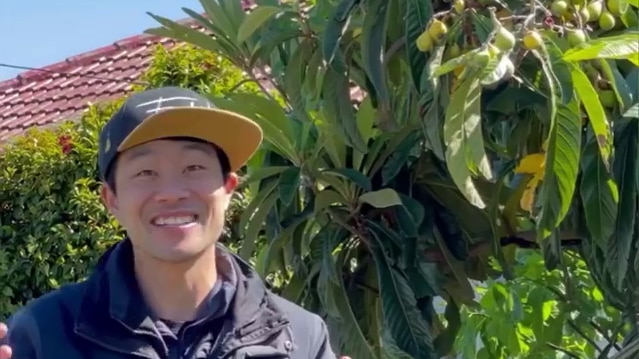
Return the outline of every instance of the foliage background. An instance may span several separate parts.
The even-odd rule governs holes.
[[[98,133],[101,127],[122,101],[118,100],[93,106],[80,120],[66,122],[56,128],[31,130],[3,147],[0,157],[0,281],[0,320],[5,319],[20,305],[64,284],[84,279],[99,256],[107,247],[123,237],[123,232],[115,220],[108,215],[100,199],[96,162]],[[209,52],[201,51],[187,45],[168,51],[159,45],[150,68],[140,80],[148,85],[136,86],[135,90],[166,85],[175,85],[191,88],[208,93],[221,94],[233,89],[244,77],[241,71],[222,58]],[[237,226],[239,212],[246,204],[245,194],[240,191],[235,195],[230,209],[223,241],[233,248],[238,241]],[[253,94],[257,88],[254,83],[244,83],[237,90]]]
[[[216,105],[247,115],[265,128],[266,145],[247,172],[252,187],[259,189],[241,217],[242,257],[255,257],[259,273],[279,272],[284,296],[326,316],[331,328],[340,333],[334,347],[357,358],[435,358],[453,352],[463,313],[477,306],[472,282],[503,276],[517,293],[518,246],[539,248],[546,268],[563,274],[560,295],[577,291],[571,270],[576,264],[564,256],[576,254],[586,263],[607,302],[626,313],[622,318],[635,326],[637,274],[639,239],[637,224],[639,110],[638,95],[639,38],[636,0],[502,1],[355,0],[295,2],[260,0],[248,14],[233,0],[201,0],[206,16],[184,9],[209,35],[151,13],[160,26],[146,32],[185,41],[221,55],[246,71],[271,72],[270,81],[281,101],[274,101],[266,91],[259,96],[212,96]],[[562,349],[562,337],[542,354],[516,352],[545,338],[538,324],[523,324],[517,337],[501,332],[499,352],[477,354],[495,358],[534,355],[588,357],[592,351]],[[434,313],[435,298],[445,299],[445,316]],[[484,303],[493,310],[490,297],[504,290],[494,283]],[[269,245],[257,249],[253,243],[266,233]],[[562,334],[572,335],[568,318]],[[355,86],[361,90],[361,98],[352,95]],[[629,352],[639,345],[638,340],[627,346]],[[599,19],[613,17],[614,26]],[[606,348],[596,354],[606,359]]]
[[[460,351],[467,358],[593,357],[595,351],[607,355],[599,340],[620,341],[630,328],[617,325],[633,318],[632,298],[619,293],[619,281],[635,279],[608,265],[617,260],[600,247],[586,245],[611,231],[612,222],[604,232],[592,226],[593,205],[606,190],[569,167],[571,179],[558,176],[561,171],[543,171],[543,162],[535,161],[527,173],[513,173],[514,165],[531,155],[556,161],[543,144],[574,132],[550,135],[552,129],[581,131],[578,106],[564,107],[563,126],[552,126],[536,113],[549,108],[548,87],[536,80],[549,72],[530,54],[517,74],[530,82],[528,89],[507,92],[504,85],[484,91],[482,130],[492,135],[473,149],[486,151],[500,176],[498,185],[477,178],[476,186],[484,202],[497,192],[501,194],[488,208],[479,208],[458,179],[478,169],[445,151],[454,143],[449,121],[460,117],[448,109],[467,107],[466,94],[460,93],[459,73],[442,60],[456,61],[450,49],[460,44],[459,65],[491,38],[488,13],[466,12],[479,37],[468,40],[453,30],[434,52],[419,53],[413,44],[437,11],[428,1],[372,1],[355,6],[358,1],[318,1],[310,10],[266,0],[249,16],[238,9],[238,1],[205,1],[209,19],[189,13],[218,35],[214,38],[191,33],[166,19],[155,17],[162,26],[153,32],[189,41],[205,52],[190,47],[172,54],[160,50],[146,78],[151,86],[171,84],[191,87],[210,94],[216,103],[255,118],[264,126],[268,141],[246,169],[245,191],[238,193],[225,240],[243,256],[253,262],[279,293],[328,318],[337,350],[355,357],[428,358]],[[65,282],[81,280],[104,248],[123,235],[99,204],[94,160],[97,130],[113,110],[114,104],[94,108],[79,122],[66,124],[53,131],[32,131],[1,154],[0,283],[10,283],[0,303],[0,318],[18,306]],[[536,234],[559,228],[579,231],[586,244],[567,250],[555,235],[538,241],[543,250],[521,251],[501,240],[527,232],[526,240],[534,243]],[[607,107],[601,122],[614,115],[627,131],[637,126],[622,115],[636,96],[627,91],[632,77],[606,79],[623,101]],[[600,166],[597,143],[585,135],[583,143],[555,143],[555,153],[584,154],[582,166]],[[559,50],[543,56],[563,65],[554,68],[562,81],[580,72],[564,71],[579,62],[564,59],[565,43],[559,40]],[[544,178],[529,212],[518,207],[527,180]],[[247,78],[255,81],[254,68],[271,69],[270,90],[248,82],[237,93],[234,86]],[[631,154],[635,132],[619,131],[613,143]],[[353,82],[369,94],[355,102],[347,95]],[[433,310],[433,302],[443,298],[447,305],[443,314]],[[557,167],[579,165],[580,158],[571,157]],[[545,204],[556,212],[538,217]],[[385,50],[386,67],[375,54]],[[579,196],[573,194],[577,181],[583,186]],[[406,24],[398,24],[399,14],[406,14]],[[488,279],[476,290],[469,284]],[[394,46],[402,38],[405,48]],[[478,337],[484,348],[474,347]]]

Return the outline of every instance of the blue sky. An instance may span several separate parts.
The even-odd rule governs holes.
[[[180,8],[186,7],[200,12],[201,7],[198,0],[108,0],[98,1],[76,0],[26,0],[20,1],[2,0],[0,6],[0,64],[7,64],[39,68],[49,65],[69,57],[107,45],[126,37],[135,35],[150,27],[154,27],[158,24],[146,14],[147,11],[176,20],[188,17]],[[0,81],[11,78],[24,71],[7,68],[0,66]]]

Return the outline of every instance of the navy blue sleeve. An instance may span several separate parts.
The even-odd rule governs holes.
[[[41,357],[39,354],[40,342],[40,331],[37,322],[35,318],[28,309],[22,309],[14,314],[6,323],[9,330],[8,335],[4,340],[0,340],[0,345],[7,345],[11,347],[12,351],[12,359],[37,359]]]

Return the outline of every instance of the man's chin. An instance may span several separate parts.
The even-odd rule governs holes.
[[[177,264],[180,263],[191,262],[202,256],[203,253],[206,252],[206,248],[181,248],[157,248],[154,250],[152,255],[157,259],[164,262],[168,262]]]
[[[170,236],[165,236],[157,237],[148,244],[151,246],[150,251],[155,256],[166,261],[177,261],[179,262],[189,260],[199,256],[209,248],[211,248],[209,244],[205,242],[201,235],[174,235]]]

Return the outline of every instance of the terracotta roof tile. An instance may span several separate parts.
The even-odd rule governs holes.
[[[161,44],[166,48],[173,48],[177,43],[170,39],[144,34],[123,39],[112,44],[89,52],[70,57],[65,60],[38,70],[27,71],[10,80],[0,82],[0,143],[34,126],[44,126],[79,117],[87,109],[89,104],[119,98],[129,93],[134,83],[150,64],[156,45]],[[255,6],[253,0],[239,0],[247,11]],[[178,21],[184,23],[195,23],[192,19]]]
[[[90,52],[71,57],[59,63],[48,66],[40,70],[33,70],[20,74],[15,78],[0,83],[0,142],[20,133],[32,126],[42,126],[77,117],[92,103],[118,98],[130,92],[132,86],[149,64],[157,43],[169,48],[175,45],[174,41],[149,35],[137,35]]]

